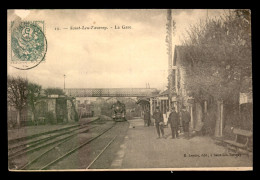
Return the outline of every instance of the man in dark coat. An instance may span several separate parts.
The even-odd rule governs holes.
[[[172,139],[176,138],[174,137],[179,138],[178,130],[180,122],[179,124],[179,114],[175,111],[175,107],[172,107],[172,109],[168,119],[168,125],[169,123],[171,128],[172,134]]]
[[[183,126],[184,136],[187,138],[189,138],[189,124],[191,120],[191,118],[190,113],[185,109],[187,108],[183,107],[181,113],[181,117]]]
[[[147,113],[148,111],[147,116],[149,117],[148,120],[148,126],[152,125],[151,124],[151,119],[150,110],[148,108]]]
[[[150,114],[149,110],[146,110],[144,114],[144,125],[145,125],[149,126],[150,124]]]
[[[157,139],[161,138],[160,137],[160,131],[161,133],[163,138],[165,138],[164,134],[163,119],[163,114],[159,111],[159,107],[157,105],[156,110],[153,115],[154,120],[155,118],[155,123],[158,136]]]

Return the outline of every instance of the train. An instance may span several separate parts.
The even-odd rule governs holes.
[[[112,116],[113,120],[117,122],[126,121],[126,113],[125,104],[120,102],[121,101],[118,101],[112,105]]]

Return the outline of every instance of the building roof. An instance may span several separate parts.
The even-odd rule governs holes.
[[[139,100],[135,103],[140,104],[146,104],[150,103],[148,99],[140,98],[142,99],[137,99]]]
[[[168,97],[169,93],[169,92],[170,91],[166,90],[164,91],[159,94],[151,96],[145,97],[138,99],[137,103],[136,101],[137,104],[147,102],[149,103],[149,99],[151,98],[162,97]]]
[[[169,94],[169,90],[168,89],[164,91],[159,94],[160,95],[168,95]]]

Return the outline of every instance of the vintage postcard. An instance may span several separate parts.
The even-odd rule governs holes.
[[[253,170],[253,120],[252,77],[251,11],[247,9],[58,9],[8,9],[7,14],[7,41],[8,57],[7,61],[8,141],[8,171],[199,171],[217,171],[221,170],[242,171]]]

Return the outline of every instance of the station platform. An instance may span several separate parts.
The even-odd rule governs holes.
[[[236,170],[252,170],[252,157],[248,157],[244,155],[234,153],[227,155],[225,147],[215,144],[214,139],[208,136],[196,136],[188,140],[181,137],[178,139],[171,139],[171,131],[170,127],[164,128],[166,139],[163,138],[157,139],[157,135],[155,126],[145,127],[143,119],[135,119],[127,121],[130,123],[129,128],[123,141],[116,155],[116,157],[112,163],[110,169],[140,170],[191,170],[195,168],[199,171],[202,167],[202,170],[227,170],[231,169]]]
[[[8,141],[13,141],[17,139],[27,138],[31,136],[36,136],[37,134],[41,134],[46,133],[60,129],[65,129],[71,127],[76,126],[81,123],[85,123],[96,119],[100,117],[92,117],[90,118],[83,118],[79,120],[81,121],[75,122],[70,122],[65,124],[49,125],[28,126],[27,126],[19,128],[11,129],[8,130]]]

